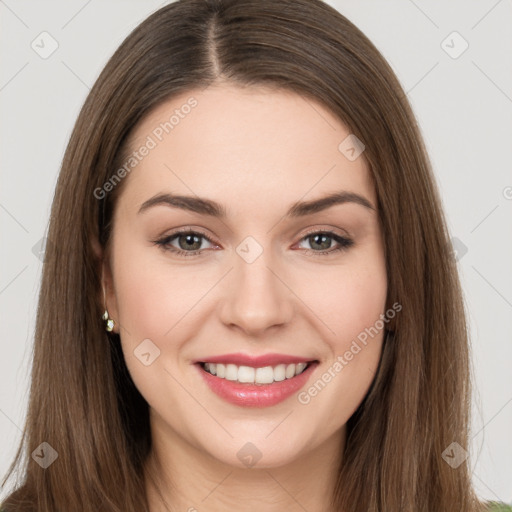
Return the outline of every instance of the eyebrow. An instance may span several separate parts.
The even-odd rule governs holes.
[[[203,215],[211,216],[216,218],[225,219],[227,216],[225,208],[220,204],[212,200],[197,197],[180,195],[175,195],[167,193],[162,193],[154,196],[144,202],[139,209],[139,214],[154,206],[163,205],[183,209]],[[304,202],[296,202],[289,209],[285,215],[287,217],[295,218],[317,213],[336,205],[351,203],[357,204],[369,210],[375,211],[375,209],[368,199],[358,194],[347,191],[339,191],[318,199]]]

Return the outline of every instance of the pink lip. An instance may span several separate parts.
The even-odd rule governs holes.
[[[234,364],[238,366],[248,366],[256,368],[268,366],[275,366],[282,363],[284,364],[299,363],[303,362],[307,363],[313,361],[313,359],[309,359],[282,354],[273,353],[256,356],[240,353],[232,353],[223,355],[208,357],[204,359],[194,361],[194,363],[204,362],[228,364]]]
[[[235,405],[247,407],[268,407],[279,403],[283,401],[293,394],[297,392],[304,386],[314,370],[319,363],[315,361],[309,364],[307,368],[300,374],[292,378],[270,384],[266,384],[260,385],[227,380],[210,374],[199,363],[194,365],[198,370],[210,389],[220,397],[229,402]]]

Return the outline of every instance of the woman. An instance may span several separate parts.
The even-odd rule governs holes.
[[[38,313],[29,413],[17,459],[25,478],[3,504],[4,511],[93,511],[255,510],[476,512],[489,509],[473,492],[467,455],[470,393],[468,343],[460,286],[439,196],[419,131],[404,93],[389,66],[368,39],[342,15],[320,1],[228,1],[180,0],[157,11],[132,32],[107,64],[88,97],[78,119],[63,161],[52,209]]]

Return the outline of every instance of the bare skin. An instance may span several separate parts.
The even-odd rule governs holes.
[[[384,315],[387,283],[383,242],[378,220],[377,200],[364,155],[352,161],[337,148],[350,132],[326,107],[290,92],[221,84],[187,92],[157,107],[136,128],[130,144],[134,151],[152,137],[156,143],[127,177],[115,209],[112,254],[104,269],[107,307],[119,333],[127,366],[138,389],[149,404],[153,445],[148,467],[155,468],[164,505],[154,484],[146,479],[151,512],[184,511],[324,512],[330,510],[329,501],[345,445],[346,423],[367,394],[379,363],[384,331],[378,333],[337,372],[332,365],[347,353],[358,335]],[[214,394],[204,382],[193,360],[235,352],[250,354],[283,353],[320,361],[303,390],[302,403],[296,394],[271,407],[251,408],[231,404]],[[225,220],[159,203],[138,212],[143,203],[161,192],[212,199],[226,208]],[[301,217],[285,217],[287,210],[297,201],[312,201],[338,191],[348,191],[364,197],[374,209],[350,201]],[[169,248],[187,250],[185,234],[168,241],[167,248],[153,243],[173,234],[177,228],[190,228],[199,238],[189,252],[200,251],[192,256],[174,254]],[[192,97],[198,101],[160,141],[154,130]],[[147,338],[161,353],[147,366],[133,352]],[[261,456],[251,468],[237,454],[250,442]],[[263,252],[250,264],[236,250],[247,237],[254,239],[248,250]],[[332,378],[317,394],[306,392],[325,373]],[[352,245],[333,252],[342,245],[331,237],[318,236],[326,231],[353,241]]]

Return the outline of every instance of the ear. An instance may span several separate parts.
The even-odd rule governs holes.
[[[96,238],[94,236],[91,242],[93,251],[97,259],[100,276],[100,295],[97,299],[100,301],[102,313],[106,308],[110,317],[114,322],[114,327],[113,332],[119,334],[120,330],[119,327],[117,299],[115,292],[114,280],[110,260],[111,259],[110,254],[103,249]]]

